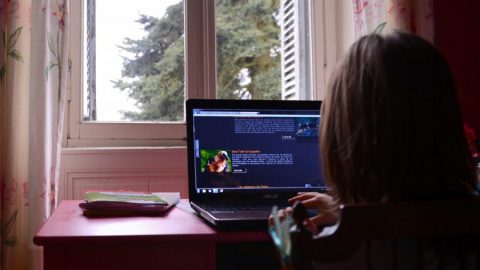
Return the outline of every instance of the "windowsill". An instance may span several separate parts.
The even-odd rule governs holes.
[[[160,140],[144,139],[68,139],[64,143],[62,147],[65,149],[75,149],[79,148],[83,149],[87,148],[92,149],[117,149],[121,148],[130,149],[140,148],[144,149],[153,148],[157,148],[186,147],[186,139],[164,139]]]
[[[187,146],[112,146],[108,147],[102,146],[97,147],[62,147],[62,154],[67,154],[72,153],[74,154],[79,153],[83,153],[88,154],[86,153],[102,152],[104,151],[121,153],[126,152],[133,153],[138,152],[159,151],[164,150],[183,149],[187,150]]]

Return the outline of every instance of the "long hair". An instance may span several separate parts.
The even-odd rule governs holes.
[[[409,34],[396,32],[387,36],[382,36],[374,34],[362,37],[353,45],[345,59],[333,75],[328,92],[322,106],[322,115],[320,131],[320,144],[323,160],[325,178],[341,203],[350,203],[430,199],[463,196],[472,192],[475,185],[475,177],[464,134],[460,110],[452,77],[447,64],[440,54],[431,44],[416,36]]]

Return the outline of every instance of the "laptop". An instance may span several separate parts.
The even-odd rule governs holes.
[[[240,229],[264,229],[268,227],[267,221],[273,206],[286,207],[288,198],[295,196],[299,192],[325,192],[327,188],[323,179],[318,139],[321,101],[276,101],[254,100],[201,100],[189,99],[186,103],[189,197],[191,206],[203,219],[219,230]]]

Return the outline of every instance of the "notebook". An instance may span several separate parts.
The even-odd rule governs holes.
[[[180,194],[177,192],[164,192],[158,193],[142,192],[118,190],[113,191],[103,190],[94,190],[85,192],[85,202],[80,203],[79,207],[83,209],[84,216],[130,216],[153,215],[161,215],[176,204],[177,204],[180,199]]]
[[[328,189],[323,181],[318,140],[321,101],[270,101],[248,100],[197,100],[189,99],[186,103],[189,197],[192,208],[211,225],[219,229],[266,229],[268,218],[274,205],[281,207],[287,206],[287,200],[299,192],[311,191],[324,192]]]

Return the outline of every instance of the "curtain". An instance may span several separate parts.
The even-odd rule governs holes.
[[[42,269],[42,256],[41,249],[33,244],[32,238],[52,212],[56,204],[56,194],[59,176],[59,160],[61,147],[68,66],[68,30],[69,19],[68,14],[69,0],[3,0],[0,4],[0,17],[2,36],[0,63],[0,128],[0,179],[1,183],[0,196],[0,269]]]
[[[355,39],[370,33],[387,33],[396,30],[417,34],[430,42],[434,42],[433,7],[433,0],[352,0],[354,12],[354,27]]]

